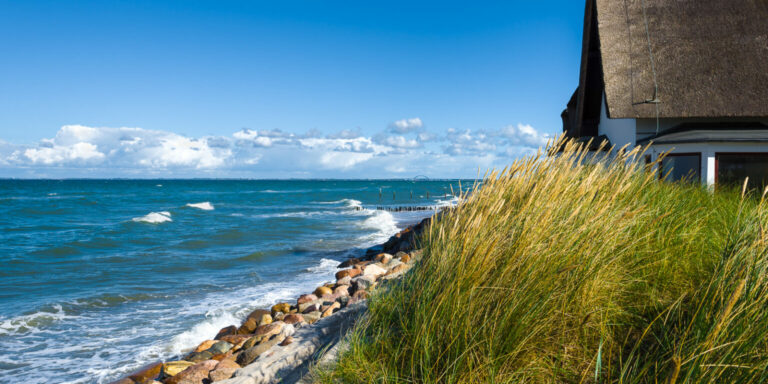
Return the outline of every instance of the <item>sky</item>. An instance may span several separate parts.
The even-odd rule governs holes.
[[[577,85],[584,1],[556,0],[547,2],[515,1],[238,1],[75,1],[0,0],[0,177],[11,178],[192,178],[411,178],[421,174],[431,178],[473,177],[532,153],[561,131],[560,113]]]

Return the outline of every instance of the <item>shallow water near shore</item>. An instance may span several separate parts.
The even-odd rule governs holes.
[[[382,242],[401,228],[430,215],[431,211],[393,212],[372,209],[378,206],[446,206],[456,201],[448,195],[452,187],[458,192],[458,181],[346,181],[100,180],[30,181],[0,180],[0,331],[0,375],[2,382],[47,383],[105,383],[154,360],[171,358],[214,336],[221,327],[237,323],[253,309],[296,297],[333,278],[338,262]]]

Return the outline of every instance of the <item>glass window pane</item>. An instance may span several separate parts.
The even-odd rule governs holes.
[[[768,154],[743,154],[732,153],[728,154],[716,154],[717,164],[717,184],[727,186],[741,187],[746,177],[749,177],[749,188],[758,188],[762,190],[768,183]]]
[[[661,163],[662,171],[662,175],[666,177],[665,180],[672,181],[678,181],[683,180],[693,182],[700,182],[700,155],[696,154],[687,154],[685,155],[669,155],[663,159]]]

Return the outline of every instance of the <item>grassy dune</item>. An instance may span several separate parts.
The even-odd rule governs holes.
[[[633,150],[617,161],[584,161],[589,155],[569,144],[561,156],[536,155],[516,162],[503,171],[488,174],[482,186],[469,195],[465,202],[433,224],[423,237],[424,259],[400,284],[381,290],[370,300],[370,317],[354,331],[349,351],[342,355],[336,368],[321,374],[323,382],[376,383],[747,383],[768,381],[768,257],[766,253],[766,203],[759,194],[744,197],[742,191],[711,193],[699,186],[659,182],[656,175],[636,166],[627,166],[639,153]]]

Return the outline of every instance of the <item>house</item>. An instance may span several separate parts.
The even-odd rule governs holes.
[[[652,162],[661,154],[669,151],[669,155],[661,161],[661,174],[675,180],[685,178],[711,185],[739,185],[748,176],[753,187],[768,186],[768,0],[586,0],[579,84],[562,114],[564,135],[581,141],[608,142],[616,148],[651,144],[645,161]]]

